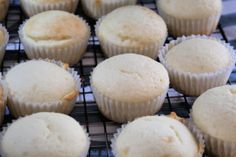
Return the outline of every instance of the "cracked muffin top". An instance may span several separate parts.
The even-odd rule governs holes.
[[[120,46],[127,47],[137,47],[146,45],[147,46],[152,44],[158,42],[162,41],[167,35],[167,28],[165,23],[161,17],[155,12],[150,9],[145,7],[138,6],[132,5],[134,6],[127,6],[116,9],[105,16],[102,20],[100,24],[97,29],[97,34],[101,39],[104,38],[113,44]]]
[[[150,58],[142,55],[134,54],[124,54],[122,55],[118,55],[110,58],[104,61],[97,66],[94,70],[92,74],[91,82],[98,91],[103,93],[106,96],[110,98],[118,101],[129,102],[143,102],[148,100],[153,99],[162,94],[168,89],[169,85],[169,79],[168,74],[165,68],[161,64]]]
[[[9,157],[66,157],[73,157],[78,156],[85,157],[87,153],[89,146],[89,140],[85,132],[81,126],[77,121],[70,117],[66,115],[57,113],[50,113],[43,112],[24,117],[17,120],[10,125],[5,132],[2,139],[1,146],[1,155]]]
[[[164,116],[148,116],[146,117],[139,118],[128,124],[122,129],[120,133],[116,138],[113,144],[113,151],[116,157],[160,157],[197,157],[199,154],[199,146],[197,142],[192,134],[184,124],[177,120],[170,117]]]

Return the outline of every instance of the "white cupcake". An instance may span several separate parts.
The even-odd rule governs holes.
[[[0,0],[0,21],[3,21],[5,18],[8,11],[9,5],[9,0]]]
[[[211,89],[202,94],[200,97],[198,97],[194,103],[192,110],[192,115],[193,121],[199,129],[201,129],[204,135],[206,142],[206,146],[209,156],[224,157],[236,157],[236,125],[235,121],[236,117],[236,106],[235,108],[236,100],[236,85],[231,86],[227,85],[228,86],[223,86]]]
[[[115,9],[123,6],[130,5],[135,5],[137,1],[138,0],[82,0],[82,5],[84,10],[87,15],[95,19],[97,19],[105,15]]]
[[[233,48],[228,44],[223,41],[210,37],[204,36],[192,36],[188,37],[177,38],[177,40],[172,41],[163,48],[160,52],[159,58],[161,62],[168,70],[172,86],[178,91],[184,94],[194,96],[198,96],[202,93],[211,88],[219,86],[226,84],[233,69],[235,64],[235,54]]]
[[[166,94],[168,90],[169,84],[169,79],[168,74],[164,67],[156,61],[144,56],[136,54],[125,54],[112,57],[99,64],[92,73],[91,80],[91,84],[94,95],[98,106],[103,115],[112,120],[120,123],[124,122],[131,121],[138,117],[148,115],[152,115],[159,111],[165,99]]]
[[[153,11],[145,7],[137,6],[126,6],[117,9],[108,14],[97,22],[96,29],[96,34],[100,42],[102,48],[105,54],[109,57],[120,54],[129,53],[135,53],[140,54],[156,59],[158,55],[159,50],[163,45],[167,36],[167,28],[162,18]]]
[[[65,63],[72,65],[78,63],[85,51],[87,47],[89,36],[90,38],[90,28],[86,22],[81,18],[67,12],[61,11],[48,11],[36,15],[32,17],[21,25],[19,32],[19,35],[26,52],[27,56],[31,59],[47,58],[51,59],[60,60]]]
[[[189,35],[196,34],[194,35],[202,34],[210,35],[216,28],[220,18],[222,9],[222,1],[220,0],[157,0],[157,6],[160,14],[163,18],[167,24],[168,29],[170,34],[177,37],[178,36]]]
[[[5,54],[5,51],[7,44],[9,40],[9,34],[6,29],[5,27],[0,24],[0,64],[1,64]]]
[[[188,128],[182,123],[177,119],[170,118],[165,116],[148,116],[146,117],[139,118],[128,124],[122,127],[114,137],[112,141],[112,150],[115,157],[168,157],[202,157],[204,149],[204,142],[202,134],[191,127]]]
[[[37,112],[41,112],[45,111],[50,112],[59,112],[69,114],[72,110],[75,104],[76,99],[78,94],[80,85],[79,78],[78,74],[73,69],[69,69],[66,65],[59,62],[51,62],[40,60],[34,60],[26,62],[17,65],[8,71],[5,77],[9,92],[8,97],[8,106],[11,113],[16,117],[28,115]]]
[[[69,12],[73,13],[76,11],[79,1],[80,0],[20,0],[21,6],[24,12],[30,17],[39,13],[51,10],[60,10]]]
[[[8,126],[1,134],[1,139],[0,143],[1,153],[0,151],[2,157],[86,157],[89,149],[90,141],[88,136],[81,125],[77,121],[70,117],[66,115],[57,113],[48,113],[39,113],[24,117],[17,120]]]

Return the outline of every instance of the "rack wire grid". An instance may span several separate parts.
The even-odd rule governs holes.
[[[90,85],[89,79],[90,73],[95,66],[106,58],[103,54],[98,41],[97,37],[95,35],[94,26],[96,21],[91,19],[84,14],[81,8],[80,4],[77,10],[77,15],[84,17],[91,26],[92,34],[89,40],[87,51],[81,61],[76,65],[72,67],[79,72],[82,80],[82,86],[80,90],[80,95],[77,101],[74,109],[70,115],[82,124],[86,129],[90,136],[91,140],[91,144],[89,153],[87,157],[113,157],[112,152],[110,146],[110,142],[116,130],[120,125],[109,120],[102,116],[102,115],[99,111],[95,101],[93,95]],[[19,0],[11,0],[9,11],[5,21],[1,23],[6,27],[10,34],[10,39],[3,62],[1,68],[2,75],[14,64],[27,60],[27,57],[25,53],[22,45],[19,39],[18,33],[18,29],[20,25],[27,18],[22,11],[19,4]],[[194,100],[197,98],[191,97],[178,93],[174,89],[170,87],[163,106],[157,114],[168,114],[173,111],[177,113],[180,117],[189,117],[189,113]],[[223,29],[221,23],[217,26],[217,30],[211,35],[228,42],[227,38]],[[148,7],[157,12],[157,9],[155,4],[155,0],[139,0],[137,4]],[[4,125],[10,122],[14,119],[11,115],[7,109],[6,111]],[[236,73],[235,68],[228,82],[228,84],[236,83]],[[174,38],[169,36],[166,42],[168,42]]]

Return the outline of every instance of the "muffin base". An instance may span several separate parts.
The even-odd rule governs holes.
[[[144,45],[139,45],[139,47],[124,47],[116,45],[110,42],[110,41],[103,38],[99,36],[99,27],[104,17],[101,17],[96,24],[95,29],[96,34],[98,38],[103,51],[108,57],[110,57],[121,54],[130,53],[134,53],[144,55],[149,57],[155,59],[158,57],[159,53],[159,51],[163,45],[167,37],[167,33],[166,35],[163,39],[158,42],[152,43],[154,44]]]
[[[8,99],[8,106],[11,113],[15,118],[23,116],[28,115],[39,112],[56,112],[68,114],[71,112],[75,104],[77,97],[76,95],[72,100],[60,100],[53,102],[47,103],[43,103],[25,102],[22,98],[18,97],[11,93],[10,89],[9,88]],[[73,69],[68,68],[67,70],[73,77],[75,81],[76,87],[76,91],[79,92],[80,84],[80,78],[76,71]],[[59,61],[49,60],[44,60],[50,62],[51,62],[61,67],[65,67],[63,63]]]
[[[204,152],[205,144],[204,138],[202,133],[197,127],[192,124],[190,120],[184,120],[182,123],[187,127],[194,136],[198,143],[199,148],[199,152],[196,157],[202,157]],[[117,133],[115,133],[112,140],[111,139],[111,144],[112,152],[114,155],[114,157],[119,157],[117,152],[119,152],[116,149],[116,142],[118,137],[123,130],[126,126],[127,124],[123,125],[122,124],[121,128],[117,129]]]
[[[198,74],[186,72],[184,72],[177,70],[170,66],[166,63],[166,55],[171,48],[180,43],[186,40],[195,38],[212,39],[217,40],[214,38],[205,36],[197,35],[198,36],[193,35],[188,37],[183,37],[177,38],[177,40],[172,41],[160,50],[160,53],[159,58],[161,62],[166,68],[169,74],[172,86],[178,91],[181,93],[192,96],[198,96],[207,90],[214,87],[225,85],[235,65],[236,59],[236,57],[233,48],[228,44],[223,41],[218,41],[222,44],[228,49],[232,57],[232,63],[227,67],[223,69],[216,72],[202,73]]]
[[[91,81],[91,85],[94,96],[99,109],[103,115],[107,118],[119,123],[122,123],[134,120],[135,118],[143,116],[152,115],[159,111],[163,104],[168,90],[168,88],[159,96],[151,100],[145,101],[147,102],[135,103],[131,103],[118,101],[110,98],[101,93],[94,85],[92,81],[92,79],[90,79]]]
[[[220,18],[221,14],[221,12],[218,14],[214,16],[211,16],[207,18],[201,19],[182,19],[171,16],[167,14],[159,7],[158,6],[159,13],[166,23],[170,34],[174,36],[175,37],[183,36],[183,35],[187,36],[192,35],[199,35],[197,34],[206,35],[210,35],[216,28]]]
[[[27,38],[23,32],[23,28],[25,24],[28,21],[26,21],[20,26],[19,31],[19,35],[23,45],[26,53],[29,59],[50,59],[59,60],[65,63],[67,63],[71,65],[77,64],[82,57],[86,50],[88,43],[89,38],[91,33],[90,27],[89,26],[85,20],[82,20],[86,23],[88,30],[89,30],[84,39],[80,39],[80,41],[73,41],[69,43],[62,45],[49,46],[41,45],[36,44],[38,43],[30,42]]]
[[[97,19],[105,15],[115,9],[123,6],[130,5],[135,5],[137,1],[138,0],[121,0],[112,2],[108,2],[108,4],[101,4],[105,2],[103,2],[97,3],[93,1],[89,0],[82,0],[82,6],[85,13],[89,16],[95,19]]]
[[[67,1],[59,3],[53,4],[41,4],[41,5],[34,3],[32,3],[27,0],[21,0],[21,6],[26,15],[30,17],[39,13],[50,10],[61,10],[73,13],[75,12],[79,2],[79,0],[72,0],[72,2],[65,0]]]

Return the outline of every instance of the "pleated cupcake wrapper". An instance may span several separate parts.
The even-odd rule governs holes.
[[[136,4],[137,0],[126,0],[112,1],[105,4],[101,4],[104,2],[102,2],[98,4],[94,1],[88,0],[82,0],[82,3],[83,9],[87,15],[95,19],[97,19],[105,15],[115,9],[123,6],[130,5],[134,5]]]
[[[7,156],[4,154],[3,155],[2,142],[4,136],[7,131],[7,129],[17,120],[13,120],[11,123],[7,123],[5,127],[2,127],[2,131],[0,133],[0,153],[1,157],[9,157]],[[91,141],[90,143],[91,140],[88,133],[85,128],[84,126],[81,126],[84,131],[85,135],[86,133],[87,142],[88,140],[86,147],[86,149],[81,153],[80,157],[86,157],[88,153],[90,145]],[[24,117],[19,117],[18,120],[22,118]]]
[[[55,112],[69,114],[72,110],[75,104],[77,97],[77,96],[71,100],[70,101],[64,100],[59,100],[54,102],[44,103],[27,102],[22,98],[15,95],[11,93],[11,92],[9,89],[8,96],[8,106],[12,115],[15,117],[18,117],[28,115],[39,112]],[[80,86],[80,78],[76,71],[74,69],[70,68],[68,69],[66,69],[73,77],[75,81],[76,87],[76,91],[79,92]],[[47,59],[43,61],[47,61],[55,64],[63,68],[64,66],[63,62],[53,60],[49,60]]]
[[[186,120],[180,122],[183,123],[190,131],[195,138],[197,142],[199,148],[198,153],[196,157],[202,157],[204,152],[205,146],[205,142],[203,134],[190,120],[184,119]],[[114,155],[114,157],[119,157],[118,154],[118,152],[116,148],[116,143],[117,139],[121,133],[126,127],[129,123],[128,121],[128,124],[125,124],[120,127],[122,128],[117,129],[117,133],[115,133],[112,140],[111,139],[111,144],[112,152]]]
[[[160,51],[160,53],[159,58],[161,62],[166,68],[169,74],[172,86],[178,91],[184,94],[194,96],[198,96],[207,90],[214,87],[225,85],[235,65],[236,58],[234,49],[228,44],[223,41],[221,41],[211,37],[198,35],[191,35],[193,36],[186,37],[184,36],[172,41],[168,44],[165,45]],[[192,38],[197,38],[210,39],[215,40],[222,44],[228,49],[230,54],[231,54],[232,58],[231,64],[227,67],[216,72],[202,73],[198,74],[194,73],[184,72],[177,70],[170,66],[166,63],[166,55],[171,48],[179,44],[184,41],[190,39],[194,39]],[[189,58],[184,58],[187,59]]]
[[[0,24],[0,31],[3,31],[4,35],[4,41],[1,45],[0,43],[0,64],[1,64],[5,54],[5,50],[8,42],[9,40],[9,34],[5,27]]]
[[[104,38],[99,36],[99,27],[104,17],[101,17],[96,24],[95,28],[96,34],[98,38],[103,51],[108,57],[110,57],[121,54],[128,53],[134,53],[144,55],[149,57],[155,59],[158,57],[159,53],[159,51],[163,45],[166,39],[167,35],[166,33],[166,37],[159,41],[149,45],[139,45],[139,47],[124,47],[117,45],[114,44]]]
[[[59,60],[65,63],[67,63],[71,65],[77,64],[82,57],[86,50],[91,32],[90,28],[86,21],[82,19],[86,24],[89,31],[85,38],[84,39],[80,39],[80,41],[75,41],[68,43],[64,45],[58,45],[52,46],[40,45],[31,40],[30,38],[26,37],[24,33],[23,32],[23,28],[25,24],[28,21],[26,21],[20,26],[19,31],[19,35],[23,45],[28,58],[33,59],[44,59],[48,58],[50,59]]]
[[[134,120],[135,118],[143,116],[152,115],[159,111],[163,104],[168,90],[167,88],[161,95],[156,97],[156,98],[143,102],[139,103],[131,103],[118,101],[110,98],[99,91],[94,85],[92,81],[92,79],[89,80],[91,80],[91,84],[92,90],[94,95],[99,109],[105,117],[119,123],[122,123]]]
[[[205,35],[203,34],[207,35],[211,34],[216,28],[220,18],[221,14],[220,12],[218,15],[207,17],[209,18],[197,19],[183,19],[170,16],[163,11],[161,10],[163,9],[159,8],[159,13],[166,23],[170,34],[176,37],[185,35],[186,36],[195,34],[196,35],[200,34]]]
[[[79,2],[79,0],[75,0],[69,1],[71,0],[66,0],[63,2],[56,3],[52,4],[39,4],[32,2],[27,1],[29,0],[21,0],[21,4],[22,8],[26,14],[30,17],[39,13],[50,10],[61,10],[73,13],[75,12]]]
[[[9,6],[9,1],[11,0],[5,0],[6,4],[6,6],[2,6],[5,8],[1,8],[0,6],[0,11],[1,9],[0,14],[0,21],[3,21],[5,18],[7,14]],[[4,3],[4,2],[3,1],[3,3]]]

